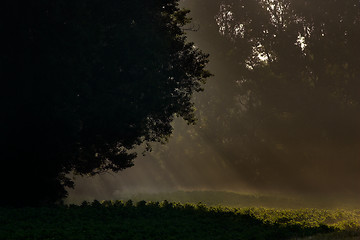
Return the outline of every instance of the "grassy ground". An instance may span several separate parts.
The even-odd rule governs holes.
[[[321,234],[313,236],[311,236],[304,238],[296,238],[291,240],[339,240],[337,239],[344,240],[359,240],[359,236],[347,236],[347,234],[343,233],[332,234],[333,233],[329,234]]]
[[[222,239],[226,240],[243,239],[262,239],[266,240],[277,239],[360,239],[360,211],[307,209],[285,210],[261,208],[233,208],[217,206],[208,207],[203,204],[183,204],[167,202],[148,202],[142,201],[135,204],[131,201],[125,202],[117,201],[113,202],[107,201],[100,203],[96,201],[90,204],[84,203],[80,206],[74,205],[37,208],[22,208],[18,209],[0,208],[0,239],[9,240],[35,239],[48,240],[82,240],[140,239],[152,240],[159,239],[182,239],[186,240],[197,239]]]

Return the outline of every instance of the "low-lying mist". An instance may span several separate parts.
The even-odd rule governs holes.
[[[259,206],[293,208],[306,207],[341,208],[360,208],[360,196],[357,185],[360,181],[360,176],[349,172],[337,172],[335,168],[332,173],[326,172],[316,168],[316,172],[310,172],[306,174],[288,175],[286,167],[272,173],[267,172],[267,177],[252,178],[256,175],[255,169],[246,168],[242,169],[236,168],[215,149],[210,146],[204,147],[202,142],[198,140],[199,136],[193,135],[195,126],[188,126],[182,120],[176,121],[174,135],[166,145],[157,144],[153,146],[153,151],[145,156],[140,155],[135,161],[133,167],[118,173],[106,173],[93,177],[75,177],[76,188],[69,191],[69,196],[66,202],[79,204],[83,201],[102,200],[126,200],[131,199],[135,201],[145,200],[150,201],[156,201],[168,200],[186,202],[201,202],[214,205],[219,204],[241,207],[252,206]],[[262,169],[268,168],[271,172],[274,168],[271,163],[262,165]],[[312,164],[306,167],[310,169],[317,163]],[[264,181],[262,186],[260,180]],[[197,151],[193,151],[194,146]],[[255,171],[250,173],[245,171]]]
[[[347,26],[352,26],[356,21],[345,24],[341,21],[335,22],[330,19],[345,15],[348,19],[357,18],[357,12],[335,7],[329,12],[335,16],[322,19],[315,10],[332,6],[316,2],[311,11],[303,12],[300,5],[291,4],[280,6],[287,10],[268,12],[273,6],[264,7],[267,1],[225,1],[183,0],[182,5],[190,10],[193,23],[187,30],[189,40],[205,52],[210,54],[209,70],[214,75],[205,86],[205,91],[196,95],[194,99],[198,120],[196,126],[189,126],[181,119],[175,119],[173,135],[165,145],[153,144],[153,150],[145,156],[139,155],[132,168],[116,173],[105,174],[90,178],[77,176],[75,190],[69,190],[68,202],[79,202],[83,200],[124,199],[130,196],[185,191],[225,191],[254,196],[273,196],[303,200],[303,206],[332,207],[352,206],[359,207],[360,199],[360,103],[359,95],[360,61],[359,56],[353,53],[359,51],[357,40],[360,36],[359,28],[351,28],[351,35]],[[274,19],[286,19],[287,24],[276,23]]]

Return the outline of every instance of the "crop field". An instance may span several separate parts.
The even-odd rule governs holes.
[[[0,239],[5,240],[93,240],[130,239],[138,240],[143,239],[149,240],[172,239],[186,240],[197,239],[205,240],[210,239],[239,240],[262,239],[266,240],[277,239],[316,239],[320,240],[331,239],[360,239],[360,211],[354,210],[291,209],[262,208],[235,208],[220,206],[207,206],[201,203],[197,204],[183,204],[165,201],[161,202],[148,202],[142,201],[134,203],[130,200],[126,202],[120,201],[84,202],[80,205],[65,205],[36,208],[0,208]]]

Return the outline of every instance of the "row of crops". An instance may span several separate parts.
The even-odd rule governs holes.
[[[197,239],[222,239],[226,240],[241,239],[297,239],[317,235],[336,236],[336,239],[345,239],[360,236],[360,211],[308,209],[299,209],[293,210],[258,208],[231,208],[220,206],[209,207],[203,204],[182,204],[165,201],[161,202],[149,202],[141,201],[134,204],[131,200],[126,202],[118,201],[107,201],[101,202],[95,201],[91,203],[85,202],[80,205],[66,205],[36,208],[0,208],[0,239],[13,240],[73,240],[83,240],[140,239],[152,240],[159,239],[182,239],[186,240]]]

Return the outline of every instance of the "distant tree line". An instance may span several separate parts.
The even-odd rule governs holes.
[[[274,186],[287,179],[280,178],[278,171],[290,178],[298,178],[299,184],[316,191],[317,184],[326,185],[326,181],[340,177],[347,180],[345,186],[336,186],[336,181],[331,181],[335,188],[355,188],[354,179],[348,176],[355,176],[352,171],[360,169],[358,148],[360,141],[360,57],[360,47],[358,43],[360,39],[360,2],[353,0],[340,1],[332,0],[328,1],[288,0],[229,1],[219,3],[219,11],[215,18],[220,34],[227,38],[232,47],[226,54],[233,64],[233,73],[235,77],[236,91],[231,97],[233,101],[232,110],[226,115],[231,119],[235,119],[236,124],[240,125],[237,137],[231,139],[225,148],[230,148],[234,145],[241,146],[238,157],[238,167],[251,163],[255,177],[262,184],[267,184],[267,179],[272,179]],[[231,120],[224,120],[230,123],[228,130],[233,131]]]
[[[188,134],[183,126],[177,133],[178,141],[154,157],[160,159],[170,159],[165,168],[175,170],[197,161],[189,171],[202,167],[207,170],[196,175],[196,179],[205,179],[199,186],[208,186],[207,182],[220,187],[235,187],[240,182],[247,184],[251,188],[261,189],[286,190],[297,192],[317,193],[321,192],[359,194],[360,146],[360,47],[360,2],[353,0],[338,1],[334,0],[319,1],[297,0],[216,0],[212,1],[192,0],[184,0],[183,5],[190,9],[195,25],[199,25],[199,31],[190,35],[201,48],[210,53],[209,69],[216,77],[207,85],[205,93],[196,98],[199,114],[199,123]],[[191,187],[190,181],[180,181],[187,178],[186,172],[176,171],[175,176],[179,182]],[[225,174],[214,177],[222,170]],[[237,172],[237,177],[231,176],[232,172]],[[179,155],[179,161],[173,160]],[[225,183],[216,179],[225,179]]]

